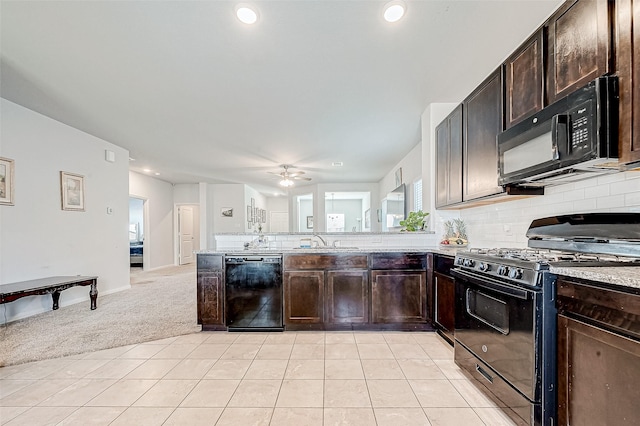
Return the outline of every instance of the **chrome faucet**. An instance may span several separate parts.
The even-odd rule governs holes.
[[[326,247],[328,246],[327,242],[324,238],[317,234],[313,234],[312,238],[315,237],[316,237],[321,241],[322,241],[324,247]]]

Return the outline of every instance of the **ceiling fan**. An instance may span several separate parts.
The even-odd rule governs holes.
[[[294,185],[294,180],[299,180],[310,181],[312,178],[304,177],[305,171],[300,171],[290,172],[289,169],[292,168],[296,168],[293,166],[284,164],[280,166],[284,169],[280,172],[267,172],[277,176],[281,179],[279,183],[280,185],[285,187],[289,187]]]

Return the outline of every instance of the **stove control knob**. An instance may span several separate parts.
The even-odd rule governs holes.
[[[469,267],[474,267],[475,265],[475,261],[472,259],[465,259],[464,266]]]
[[[506,266],[502,265],[500,265],[497,270],[497,274],[503,276],[509,275],[508,274],[508,269]]]
[[[485,272],[491,270],[491,265],[487,263],[481,262],[478,267],[479,270]]]
[[[523,273],[522,269],[518,268],[514,268],[509,271],[509,277],[513,279],[518,279],[522,278],[523,274]]]
[[[464,259],[462,258],[457,258],[456,260],[456,264],[459,265],[463,265],[464,263]]]

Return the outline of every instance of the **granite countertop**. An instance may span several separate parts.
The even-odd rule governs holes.
[[[313,253],[318,254],[363,253],[381,253],[385,252],[394,253],[433,253],[454,257],[459,250],[468,250],[468,248],[457,249],[453,248],[443,249],[438,247],[426,248],[403,249],[399,248],[359,248],[343,247],[339,248],[329,247],[316,248],[275,249],[223,250],[206,250],[195,252],[199,254],[216,254],[223,255],[227,254],[240,255],[263,254],[306,254]],[[640,289],[640,266],[612,266],[596,267],[592,266],[584,267],[557,267],[551,266],[549,271],[555,274],[568,277],[579,278],[597,282],[631,288]]]
[[[640,289],[640,266],[624,266],[602,267],[555,267],[551,266],[550,271],[554,274],[583,279],[626,287]]]
[[[298,248],[286,249],[251,249],[245,250],[241,249],[215,250],[204,250],[196,251],[195,254],[215,254],[222,255],[229,254],[240,255],[263,254],[294,254],[298,253],[305,254],[315,253],[320,254],[361,253],[382,253],[386,252],[395,253],[435,253],[454,257],[457,251],[462,249],[417,248],[368,248],[346,247],[341,247]]]

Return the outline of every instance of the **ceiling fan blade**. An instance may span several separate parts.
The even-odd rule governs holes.
[[[309,181],[313,179],[306,177],[294,176],[290,176],[290,179],[296,180],[300,180]]]

